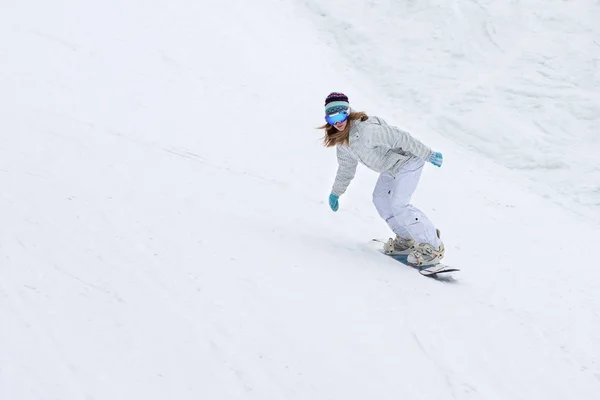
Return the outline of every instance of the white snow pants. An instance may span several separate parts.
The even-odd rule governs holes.
[[[381,173],[373,193],[373,202],[379,214],[386,222],[393,232],[403,238],[412,237],[417,243],[428,243],[436,248],[440,247],[441,242],[436,233],[436,229],[433,224],[422,211],[412,205],[410,201],[419,181],[425,162],[419,159],[413,158],[400,168],[395,177],[387,172]]]

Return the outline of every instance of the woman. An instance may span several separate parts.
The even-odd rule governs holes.
[[[382,119],[351,110],[347,96],[342,93],[333,92],[326,97],[325,104],[326,124],[320,128],[325,129],[324,143],[326,147],[337,147],[338,170],[329,200],[329,205],[333,211],[337,211],[339,207],[338,199],[346,190],[354,176],[359,162],[380,174],[373,193],[373,202],[379,214],[396,235],[395,239],[390,238],[383,248],[387,254],[406,255],[408,263],[417,266],[425,266],[437,264],[444,255],[444,248],[439,232],[423,212],[410,204],[411,197],[419,180],[426,161],[440,167],[443,161],[442,154],[433,151],[406,132],[388,124]]]

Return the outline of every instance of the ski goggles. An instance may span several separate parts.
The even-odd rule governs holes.
[[[328,115],[325,116],[325,121],[331,125],[335,125],[336,123],[340,123],[346,121],[349,116],[350,110],[348,109],[349,110],[344,110]]]

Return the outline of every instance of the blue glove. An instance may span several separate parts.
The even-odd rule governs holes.
[[[443,157],[441,153],[437,152],[433,152],[430,157],[429,160],[429,162],[438,167],[442,167],[441,166],[443,162]]]
[[[339,196],[336,195],[332,193],[329,197],[329,204],[331,209],[335,212],[337,211],[339,207],[339,203],[338,202]]]

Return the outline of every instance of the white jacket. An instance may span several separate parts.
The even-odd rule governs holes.
[[[388,124],[381,118],[371,116],[365,121],[356,120],[350,122],[351,126],[349,134],[349,145],[337,145],[338,170],[332,190],[333,194],[339,196],[343,194],[354,177],[359,162],[377,172],[388,172],[395,176],[399,168],[412,158],[417,157],[425,161],[429,160],[432,150],[413,137],[407,132]]]

